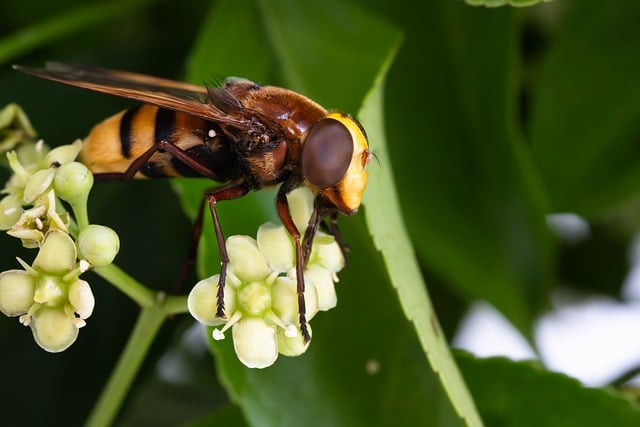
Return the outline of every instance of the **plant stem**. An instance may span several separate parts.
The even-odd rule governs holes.
[[[119,15],[131,14],[131,11],[150,3],[155,0],[116,0],[107,2],[94,2],[62,13],[33,26],[25,28],[7,37],[0,41],[0,64],[7,63],[17,56],[25,54],[31,50],[40,46],[51,43],[80,30],[93,28],[101,23]]]
[[[157,303],[155,293],[130,276],[114,264],[111,264],[103,267],[96,267],[93,271],[116,287],[132,299],[143,308],[150,307]]]
[[[125,348],[118,361],[117,365],[93,410],[86,424],[91,427],[111,426],[150,347],[166,316],[161,302],[157,301],[153,305],[143,308]]]
[[[183,314],[188,312],[187,301],[188,296],[168,296],[164,302],[164,310],[167,315]]]

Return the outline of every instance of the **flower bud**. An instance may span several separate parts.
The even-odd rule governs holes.
[[[89,192],[93,184],[93,175],[86,166],[78,162],[69,162],[61,165],[57,170],[53,184],[57,196],[73,205],[86,202]]]
[[[79,258],[87,261],[92,265],[97,267],[109,265],[113,261],[119,250],[119,239],[117,233],[109,227],[98,225],[90,225],[81,231],[78,237],[78,244]]]

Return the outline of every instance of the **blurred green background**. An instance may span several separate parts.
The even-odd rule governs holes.
[[[529,339],[537,318],[550,309],[550,298],[559,289],[570,290],[576,300],[596,294],[621,299],[620,288],[629,270],[628,252],[640,219],[640,28],[640,5],[633,2],[557,1],[521,9],[472,7],[457,0],[409,1],[311,1],[306,4],[284,1],[215,1],[135,0],[95,3],[66,0],[54,2],[4,0],[0,6],[0,106],[15,101],[23,106],[41,136],[51,145],[65,144],[86,134],[93,124],[132,103],[34,79],[11,70],[11,63],[40,67],[45,60],[96,65],[178,79],[214,80],[237,75],[298,90],[330,108],[356,113],[385,56],[402,34],[402,44],[386,80],[384,111],[390,164],[372,162],[369,173],[392,168],[405,222],[445,336],[451,339],[470,304],[481,299],[494,305]],[[204,346],[186,345],[203,337],[186,315],[169,320],[157,340],[118,421],[118,425],[230,424],[281,425],[389,425],[461,425],[423,354],[410,323],[406,321],[360,215],[340,220],[353,252],[338,289],[339,307],[314,319],[314,343],[300,360],[281,358],[269,372],[246,372],[232,359],[231,341],[223,342],[213,358]],[[41,425],[55,418],[77,426],[86,419],[133,325],[138,310],[133,303],[95,276],[87,275],[97,299],[96,310],[75,344],[63,354],[49,355],[35,346],[29,332],[14,319],[0,320],[1,366],[6,393],[0,406],[2,424]],[[640,411],[629,389],[586,389],[572,379],[545,371],[541,364],[495,359],[482,360],[460,353],[456,359],[487,426],[639,425]],[[167,290],[186,253],[191,226],[171,183],[162,181],[96,184],[90,198],[90,220],[118,230],[122,245],[117,264],[153,289]],[[219,209],[226,234],[254,234],[258,224],[273,216],[272,193],[227,203]],[[548,229],[547,214],[574,212],[590,223],[589,237],[578,241],[562,240]],[[1,270],[16,268],[16,254],[31,262],[33,255],[8,237],[0,239]],[[380,374],[365,374],[370,361],[380,361]],[[194,194],[207,183],[197,182],[179,187]],[[202,260],[201,269],[212,274],[218,263]]]

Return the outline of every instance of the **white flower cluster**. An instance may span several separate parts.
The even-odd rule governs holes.
[[[86,203],[93,181],[93,176],[83,164],[74,161],[82,146],[81,140],[50,150],[42,141],[34,142],[32,129],[19,129],[29,124],[19,106],[11,105],[0,111],[0,148],[10,150],[6,155],[13,174],[1,192],[4,196],[0,201],[0,229],[21,240],[24,247],[39,249],[32,266],[18,258],[23,270],[10,270],[0,273],[0,311],[8,316],[17,316],[23,325],[30,326],[36,342],[44,349],[51,352],[63,351],[75,341],[79,328],[84,326],[94,307],[94,298],[89,284],[78,276],[92,266],[103,266],[111,263],[119,248],[118,236],[111,228],[88,224]],[[65,210],[62,199],[71,206],[74,216]]]
[[[298,329],[298,310],[297,287],[295,272],[295,247],[284,226],[267,223],[258,228],[257,239],[246,236],[231,236],[226,242],[229,259],[224,297],[225,318],[216,318],[219,274],[196,283],[188,298],[189,311],[201,323],[211,326],[225,325],[220,329],[214,329],[213,334],[214,339],[223,339],[225,331],[231,327],[235,352],[242,363],[251,368],[264,368],[272,365],[280,354],[291,356],[301,355],[308,347]],[[338,281],[336,273],[344,267],[345,261],[340,247],[333,237],[319,231],[313,240],[312,251],[305,272],[305,290],[304,294],[307,320],[311,320],[318,311],[325,311],[335,307],[337,300],[334,283]],[[313,209],[314,195],[304,186],[287,195],[295,225],[303,232]]]

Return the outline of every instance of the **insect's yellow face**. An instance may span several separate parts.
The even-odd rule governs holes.
[[[355,119],[340,113],[332,113],[313,126],[305,142],[302,159],[302,165],[305,177],[310,186],[333,204],[343,213],[349,215],[355,213],[359,207],[367,182],[367,173],[365,169],[369,162],[371,157],[365,132]]]

